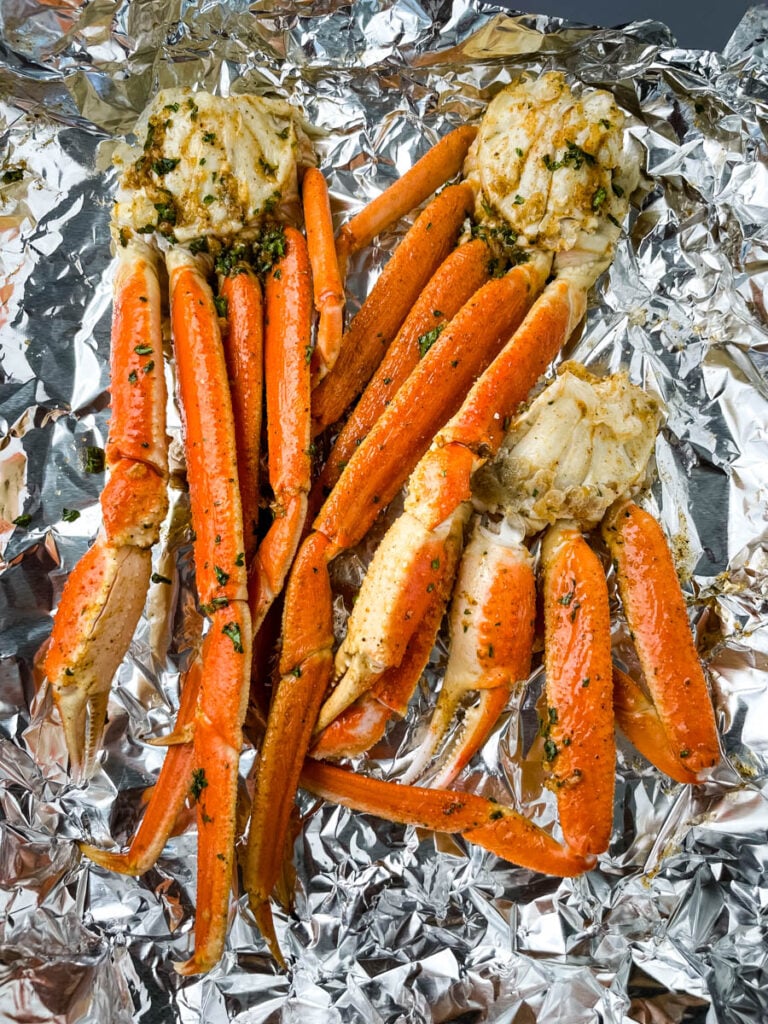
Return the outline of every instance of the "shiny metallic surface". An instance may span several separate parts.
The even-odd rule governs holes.
[[[4,2],[0,6],[0,113],[3,135],[0,224],[2,271],[0,425],[0,1018],[16,1022],[401,1022],[754,1024],[768,1018],[768,806],[768,494],[764,477],[768,460],[768,230],[766,9],[749,11],[722,55],[679,49],[658,22],[636,23],[623,32],[575,30],[543,16],[511,17],[475,3],[359,2],[79,3]],[[188,954],[195,899],[195,835],[190,829],[172,839],[156,867],[140,880],[109,874],[82,861],[74,840],[125,841],[163,756],[145,740],[168,730],[176,707],[178,679],[203,627],[195,606],[184,478],[177,445],[170,515],[155,565],[173,584],[157,584],[115,686],[102,763],[86,787],[68,781],[64,745],[35,665],[65,578],[97,530],[102,476],[85,472],[86,446],[104,446],[109,415],[108,368],[111,273],[108,223],[115,182],[109,153],[157,89],[178,84],[228,92],[253,91],[279,95],[301,109],[329,180],[339,222],[382,190],[451,126],[478,118],[490,95],[523,70],[550,69],[614,92],[644,153],[645,177],[612,268],[595,289],[585,329],[565,354],[601,372],[623,368],[664,400],[667,420],[656,445],[657,480],[642,502],[661,517],[673,544],[716,702],[725,757],[709,782],[689,790],[664,778],[621,740],[613,842],[596,871],[564,882],[515,868],[457,839],[396,826],[302,797],[295,909],[276,922],[291,970],[282,975],[271,961],[238,891],[224,960],[209,976],[181,980],[171,965]],[[556,829],[554,801],[539,765],[538,670],[458,784],[521,805],[537,822]],[[444,660],[442,640],[406,722],[396,724],[363,768],[391,778],[401,773]],[[398,239],[394,231],[379,239],[351,267],[352,309],[364,296]],[[334,578],[358,580],[365,549],[337,566]],[[616,622],[616,656],[633,665],[626,630]],[[253,753],[242,756],[243,797]]]

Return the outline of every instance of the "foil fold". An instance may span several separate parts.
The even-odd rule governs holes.
[[[766,7],[748,10],[722,54],[683,50],[658,21],[592,31],[540,15],[516,16],[467,0],[448,5],[411,0],[305,3],[286,0],[158,5],[36,3],[0,6],[2,308],[0,330],[0,1016],[10,1021],[356,1022],[531,1021],[746,1024],[768,1019],[767,831],[768,573],[765,467],[768,462],[768,232]],[[75,841],[124,842],[163,757],[147,740],[168,730],[178,702],[178,678],[199,638],[183,480],[177,465],[169,518],[156,560],[173,584],[154,594],[116,682],[102,761],[87,787],[73,787],[65,771],[65,751],[35,664],[65,578],[98,529],[102,475],[85,472],[87,448],[104,446],[109,421],[108,367],[111,278],[109,216],[116,183],[109,156],[156,90],[172,85],[278,95],[300,109],[331,187],[337,223],[377,194],[451,127],[478,118],[491,94],[520,73],[553,69],[613,93],[632,119],[631,133],[643,149],[645,178],[612,267],[595,288],[584,333],[562,355],[602,372],[621,369],[664,399],[668,418],[656,446],[657,479],[643,500],[671,536],[716,702],[725,758],[709,782],[690,791],[665,779],[620,738],[613,842],[596,871],[576,880],[547,879],[502,862],[460,839],[397,826],[302,797],[295,908],[277,915],[278,937],[290,960],[290,974],[279,974],[255,929],[240,888],[235,893],[223,962],[206,977],[181,980],[171,965],[188,954],[195,902],[195,837],[192,829],[173,837],[155,868],[140,880],[108,874],[82,861]],[[554,798],[542,785],[537,708],[543,680],[537,671],[460,781],[462,787],[523,804],[537,824],[556,829]],[[402,773],[417,722],[431,707],[446,655],[440,643],[405,722],[395,724],[363,768],[389,778]],[[350,309],[354,312],[403,232],[400,227],[378,239],[349,269]],[[368,553],[351,553],[334,572],[358,580]],[[615,652],[631,665],[627,631],[615,627]],[[245,751],[241,768],[244,794],[254,751]]]

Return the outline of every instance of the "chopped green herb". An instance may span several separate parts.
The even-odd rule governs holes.
[[[517,194],[516,195],[514,201],[514,205],[520,205],[524,204],[525,200],[521,195]]]
[[[214,612],[223,608],[228,607],[229,603],[229,599],[225,597],[220,597],[216,598],[213,598],[211,602],[199,605],[201,613],[207,616],[211,616]]]
[[[420,359],[424,357],[437,340],[444,329],[445,325],[440,324],[419,337],[417,342]]]
[[[550,762],[554,760],[558,752],[556,744],[550,738],[544,741],[544,751],[545,759]]]
[[[612,126],[611,127],[611,122],[606,119],[602,118],[604,119],[600,119],[600,124],[609,131]]]
[[[239,552],[236,557],[234,564],[239,567],[243,566],[245,563],[245,556],[244,552]]]
[[[515,149],[516,155],[520,158],[524,157],[524,153],[523,151],[520,147],[516,147]]]
[[[151,373],[153,370],[155,365],[154,360],[150,360],[143,368],[143,372],[146,374]]]
[[[209,246],[207,237],[203,236],[203,237],[198,238],[191,241],[188,246],[190,252],[194,255],[202,253],[209,253]]]
[[[214,566],[214,570],[217,581],[220,586],[224,586],[228,581],[230,577],[230,574],[226,572],[218,566]]]
[[[227,296],[219,295],[214,297],[213,301],[218,315],[223,318],[226,318],[228,311],[228,301],[226,297]]]
[[[575,594],[575,589],[565,594],[558,599],[558,603],[566,607],[570,606],[574,598]]]
[[[550,155],[546,155],[542,157],[543,163],[548,171],[553,172],[560,168],[562,165],[560,162],[554,161]]]
[[[277,167],[270,164],[262,158],[259,158],[259,165],[265,176],[270,177],[274,177],[277,169]]]
[[[311,362],[312,356],[314,349],[314,345],[311,343],[307,345],[306,344],[305,349],[304,358],[305,364],[309,364]]]
[[[176,102],[167,104],[162,109],[170,111],[174,113],[178,112],[179,108],[179,104]]]
[[[169,578],[156,572],[153,572],[150,579],[152,583],[159,584],[171,585],[173,581]]]
[[[685,759],[689,757],[690,755],[690,750],[688,749],[684,749],[679,751],[679,756],[681,759]]]
[[[599,210],[605,201],[607,197],[606,189],[602,186],[600,186],[593,195],[591,204],[593,212]]]
[[[215,196],[211,195],[212,194],[208,194],[202,198],[205,205],[209,205],[215,201]]]
[[[215,143],[216,139],[216,132],[205,132],[202,137],[203,142],[211,144]]]
[[[575,169],[579,170],[584,162],[589,166],[595,166],[596,160],[594,156],[586,152],[574,143],[566,139],[567,152],[562,159],[562,164],[571,163]]]
[[[140,355],[147,355],[152,353],[153,349],[151,345],[141,344],[134,347],[135,352]]]
[[[589,686],[590,682],[590,677],[586,677],[582,680],[581,684],[582,688],[586,688]]]
[[[616,196],[620,198],[624,196],[624,189],[618,184],[612,181],[612,190]]]
[[[615,216],[608,212],[607,216],[608,220],[612,222],[617,228],[621,227],[620,223]]]
[[[151,224],[148,224],[136,229],[138,234],[149,234],[154,232],[156,228],[156,225]]]
[[[433,570],[437,570],[440,566],[440,558],[436,558],[431,561],[431,567]]]
[[[287,126],[279,132],[277,133],[278,137],[283,140],[287,139],[290,133],[290,127]]]
[[[177,212],[173,202],[168,202],[164,203],[156,203],[154,206],[158,213],[158,224],[167,224],[172,226],[177,223]]]
[[[96,474],[104,472],[105,464],[105,453],[103,448],[96,446],[87,446],[85,452],[85,472]]]
[[[138,380],[138,376],[136,371],[131,371],[128,376],[128,381],[132,384],[136,384]]]
[[[62,514],[62,519],[67,522],[73,522],[80,518],[81,514],[79,510],[75,509],[69,509],[65,507]]]
[[[120,243],[123,248],[127,247],[128,243],[130,239],[130,234],[126,228],[120,228],[118,235]]]
[[[301,678],[302,674],[301,666],[297,666],[290,671],[292,675],[297,678]]]
[[[244,653],[241,633],[239,625],[234,622],[232,622],[225,625],[222,629],[222,633],[231,639],[236,653]]]
[[[20,528],[25,528],[29,526],[32,520],[32,514],[25,513],[21,514],[11,521],[14,525]]]
[[[180,161],[180,158],[160,158],[154,161],[151,166],[154,173],[159,176],[163,176],[176,168]]]
[[[20,181],[23,179],[23,168],[12,168],[5,171],[2,176],[2,181],[4,184],[8,184]]]
[[[143,148],[145,152],[150,149],[153,143],[153,140],[156,127],[155,123],[150,121],[144,143]]]
[[[206,778],[204,768],[195,768],[192,773],[192,780],[190,788],[190,792],[194,800],[198,801],[204,788],[208,787],[208,782]]]
[[[266,273],[281,259],[286,255],[286,242],[284,230],[279,224],[263,229],[254,252],[255,260],[255,268],[258,273]]]
[[[549,723],[553,724],[557,723],[558,719],[558,713],[556,707],[548,707],[548,713]]]

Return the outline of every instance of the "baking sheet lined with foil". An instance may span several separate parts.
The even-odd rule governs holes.
[[[513,17],[473,3],[242,4],[36,4],[3,6],[0,74],[4,148],[0,173],[3,277],[1,318],[0,577],[0,1014],[9,1021],[424,1021],[753,1023],[768,1017],[767,951],[768,565],[766,553],[768,202],[764,129],[768,99],[768,10],[748,11],[722,56],[679,49],[663,25],[645,21],[622,30],[576,30],[544,16]],[[596,287],[585,328],[564,354],[602,372],[621,368],[664,399],[668,416],[656,447],[657,481],[642,502],[660,517],[673,543],[715,695],[725,757],[710,783],[692,790],[669,782],[620,741],[614,837],[596,872],[567,881],[532,875],[457,839],[393,825],[302,797],[305,823],[296,843],[296,909],[276,922],[292,971],[281,975],[266,953],[238,889],[224,961],[204,978],[181,980],[171,965],[189,952],[195,895],[194,830],[173,837],[157,866],[140,880],[108,874],[81,861],[74,839],[126,840],[163,755],[144,741],[169,729],[177,702],[178,675],[199,635],[176,413],[172,416],[175,464],[171,512],[155,568],[174,585],[157,585],[116,684],[102,764],[86,788],[70,786],[61,738],[46,699],[35,698],[35,655],[47,636],[63,581],[98,529],[102,474],[86,472],[87,452],[106,440],[111,276],[108,223],[115,179],[110,152],[157,89],[171,85],[279,94],[304,112],[341,221],[380,191],[451,127],[479,117],[489,96],[523,71],[552,69],[614,92],[644,153],[646,178],[610,272]],[[523,804],[538,823],[552,827],[555,809],[536,758],[538,671],[461,781],[461,786]],[[407,720],[394,726],[365,769],[396,778],[445,658],[440,646]],[[350,310],[354,311],[403,232],[383,235],[350,269]],[[353,554],[336,573],[358,580],[363,563]],[[616,624],[617,655],[629,657],[627,637]],[[254,752],[246,750],[241,767],[244,791]]]

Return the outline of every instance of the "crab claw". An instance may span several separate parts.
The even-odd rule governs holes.
[[[103,527],[97,539],[69,576],[56,614],[45,669],[61,717],[73,775],[81,778],[90,772],[103,729],[111,682],[124,656],[144,606],[151,570],[151,549],[167,510],[165,434],[166,387],[162,370],[161,304],[156,258],[144,244],[134,242],[121,250],[115,285],[111,362],[112,381],[128,381],[128,387],[112,388],[112,414],[106,460],[111,475],[101,497]]]
[[[82,558],[71,575],[59,606],[53,643],[46,660],[46,668],[61,719],[73,776],[81,777],[89,772],[98,746],[106,714],[110,683],[122,660],[144,606],[151,570],[151,555],[148,550],[127,546],[115,549],[101,536]]]
[[[412,782],[426,770],[460,709],[475,694],[477,699],[466,709],[457,737],[447,745],[432,784],[439,787],[448,786],[485,741],[497,720],[515,683],[529,677],[536,610],[535,581],[530,554],[516,539],[510,542],[478,525],[462,559],[450,614],[451,648],[443,684],[429,728],[403,781]]]
[[[456,462],[448,452],[438,451],[426,465],[427,470],[411,477],[412,489],[403,514],[393,525],[375,554],[358,598],[355,615],[350,621],[348,633],[336,656],[336,686],[321,709],[316,731],[321,731],[362,694],[390,667],[399,665],[416,630],[437,599],[447,573],[453,571],[461,547],[464,526],[470,514],[467,462],[472,458],[461,451]]]

